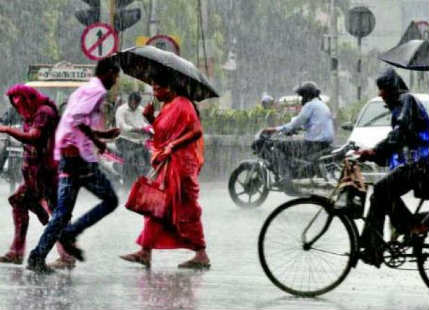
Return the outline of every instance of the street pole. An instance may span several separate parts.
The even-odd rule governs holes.
[[[116,0],[110,0],[109,3],[109,22],[113,29],[115,29],[114,24],[114,18],[116,11]],[[112,110],[106,113],[113,113],[115,107],[117,103],[117,98],[119,90],[119,79],[118,82],[114,85],[113,86],[111,90],[111,97],[109,98],[113,98],[113,102],[112,107],[111,105]],[[108,117],[109,123],[112,119],[112,124],[108,124],[111,126],[114,126],[114,116],[112,115],[108,115]],[[119,50],[121,50],[121,41],[123,40],[120,40],[119,45]]]
[[[151,0],[150,3],[150,9],[149,28],[149,36],[151,37],[157,34],[158,32],[158,23],[157,8],[157,4],[158,6],[157,0]]]
[[[111,26],[114,27],[114,19],[116,8],[116,0],[110,0],[109,7],[109,13],[110,11],[109,17],[109,21]]]
[[[362,38],[360,37],[358,37],[358,49],[359,57],[357,65],[358,80],[357,93],[357,98],[359,102],[361,100],[362,86]]]
[[[210,74],[208,64],[208,59],[206,41],[206,36],[208,28],[208,8],[206,0],[198,0],[199,8],[200,23],[200,27],[202,42],[202,49],[204,57],[204,62],[206,75],[210,78]]]
[[[339,108],[339,78],[338,65],[339,67],[338,60],[338,34],[337,23],[336,4],[336,0],[330,0],[330,23],[331,45],[331,64],[332,86],[333,89],[332,94],[333,103],[332,105],[333,109],[333,113],[336,121]]]

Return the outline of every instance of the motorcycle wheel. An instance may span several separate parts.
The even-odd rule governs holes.
[[[20,178],[20,166],[19,159],[15,157],[11,157],[7,160],[9,160],[8,166],[9,182],[9,191],[11,194],[15,192],[18,182],[19,184]]]
[[[231,198],[237,206],[247,208],[258,207],[265,201],[269,193],[266,182],[266,172],[256,164],[247,162],[242,164],[232,172],[229,180],[228,187],[229,193]]]

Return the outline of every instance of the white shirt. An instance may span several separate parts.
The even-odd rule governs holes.
[[[308,141],[328,142],[330,143],[334,141],[335,135],[333,118],[328,106],[318,98],[315,98],[305,104],[296,118],[295,118],[290,122],[282,126],[277,127],[277,129],[286,134],[290,132],[301,128],[305,129],[304,139]]]
[[[143,114],[143,108],[140,104],[134,111],[130,109],[129,105],[126,103],[118,107],[115,117],[116,121],[116,125],[121,131],[121,137],[135,143],[145,143],[146,137],[141,130],[145,126],[149,125],[144,119]],[[141,133],[134,132],[132,131],[136,129],[140,130]]]

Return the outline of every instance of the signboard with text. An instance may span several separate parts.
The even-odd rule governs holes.
[[[62,62],[55,65],[31,65],[29,68],[28,79],[34,81],[87,81],[93,76],[94,72],[94,65],[76,65],[65,62]]]

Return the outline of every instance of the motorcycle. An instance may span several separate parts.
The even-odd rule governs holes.
[[[120,156],[118,151],[114,142],[107,143],[107,148],[105,152],[99,155],[99,165],[100,169],[112,183],[115,188],[118,188],[124,185],[123,172],[124,159]]]
[[[292,157],[289,161],[286,173],[282,173],[283,179],[279,172],[280,158],[282,140],[261,131],[256,136],[254,141],[251,147],[257,158],[243,161],[239,165],[231,174],[228,184],[229,193],[234,203],[241,207],[257,207],[263,204],[267,198],[270,191],[283,192],[290,196],[299,196],[313,194],[329,190],[336,186],[337,182],[342,170],[342,163],[345,155],[350,151],[358,149],[354,142],[350,142],[337,149],[329,147],[311,155],[306,158],[296,158]],[[288,181],[283,182],[286,174]]]
[[[0,176],[8,182],[9,186],[9,192],[12,193],[14,192],[17,186],[22,180],[22,176],[21,169],[23,158],[23,148],[21,143],[8,135],[4,135],[6,136],[0,138],[0,142],[2,146],[4,152],[2,160],[1,172]]]
[[[143,143],[136,143],[120,136],[114,141],[110,141],[107,145],[107,151],[101,155],[99,163],[101,169],[117,188],[122,187],[129,189],[136,178],[142,175],[146,175],[150,169],[150,155],[149,147],[144,145]],[[153,129],[149,126],[145,128],[142,134],[142,142],[148,137],[153,136]],[[123,143],[126,143],[124,148]]]

